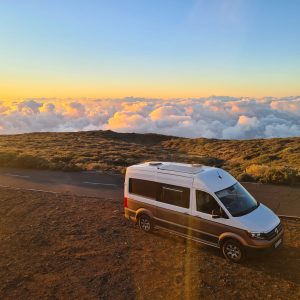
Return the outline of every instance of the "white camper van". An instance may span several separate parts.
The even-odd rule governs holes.
[[[238,262],[244,259],[247,252],[253,250],[269,250],[277,248],[282,244],[283,234],[283,229],[279,218],[268,208],[254,199],[240,183],[228,173],[221,169],[207,166],[165,162],[148,162],[128,167],[126,172],[124,201],[125,217],[130,220],[137,222],[141,229],[147,232],[151,232],[155,226],[174,234],[221,249],[225,257],[234,262]]]

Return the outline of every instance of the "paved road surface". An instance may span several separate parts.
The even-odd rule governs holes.
[[[120,175],[111,175],[98,172],[60,172],[62,171],[34,170],[8,169],[0,169],[0,185],[21,188],[58,192],[66,192],[78,195],[81,195],[110,198],[123,198],[123,188],[124,178]]]
[[[0,169],[0,186],[7,186],[20,188],[33,189],[57,192],[66,192],[78,195],[82,195],[108,198],[119,199],[123,199],[123,189],[124,177],[121,175],[113,175],[97,171],[85,172],[67,172],[39,170]],[[257,200],[265,204],[272,209],[278,214],[293,216],[300,216],[300,187],[294,187],[269,185],[248,183],[243,184],[252,194]]]

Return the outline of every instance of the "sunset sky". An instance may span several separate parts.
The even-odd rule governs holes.
[[[207,97],[211,95],[223,95],[237,97],[263,97],[267,96],[280,97],[300,95],[300,1],[296,0],[283,1],[271,0],[200,0],[196,1],[184,0],[120,0],[110,1],[82,0],[72,1],[11,0],[0,2],[0,97],[0,101],[30,98],[72,97],[107,98],[134,96],[139,97],[162,98]]]
[[[107,1],[95,0],[16,0],[0,1],[0,134],[10,134],[39,131],[111,130],[120,132],[159,133],[179,136],[236,139],[300,136],[300,1],[252,0],[114,0]]]

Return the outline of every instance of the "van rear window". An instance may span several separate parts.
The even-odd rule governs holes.
[[[130,193],[142,196],[149,198],[156,199],[158,183],[151,181],[144,180],[131,178],[129,180],[129,193]]]
[[[190,202],[190,189],[188,188],[177,186],[145,180],[133,178],[129,178],[129,193],[157,200],[157,201],[185,208],[189,208]]]

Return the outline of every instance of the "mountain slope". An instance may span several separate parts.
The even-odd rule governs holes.
[[[149,160],[178,161],[182,162],[199,163],[225,168],[241,180],[248,181],[256,181],[276,183],[300,183],[300,137],[247,140],[221,140],[200,138],[196,139],[191,139],[153,134],[119,133],[108,131],[91,131],[89,132],[55,133],[33,133],[29,134],[0,136],[0,167],[43,168],[66,170],[83,170],[100,169],[124,172],[126,166]]]

